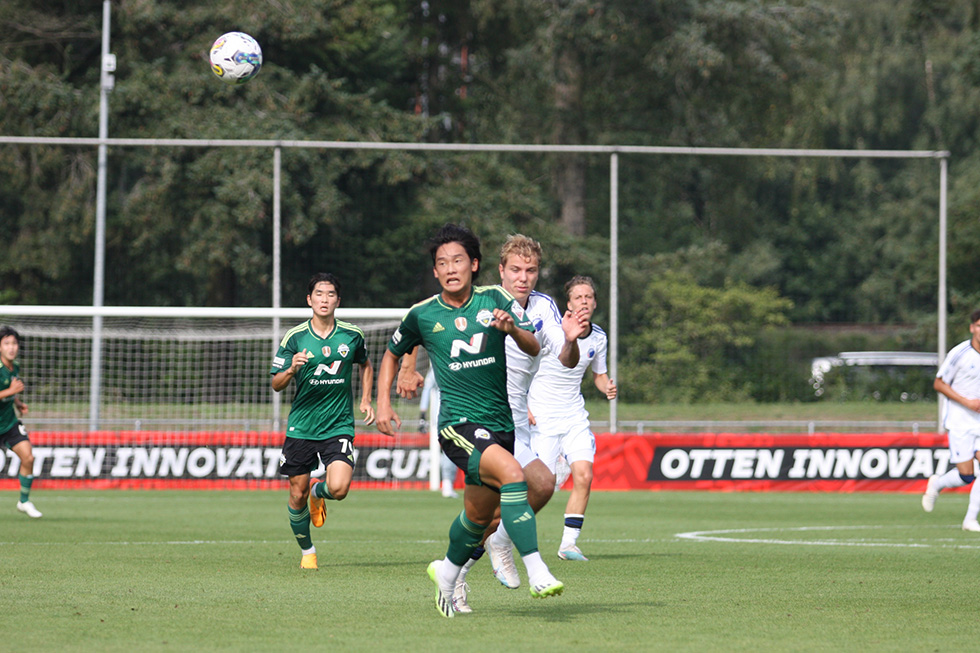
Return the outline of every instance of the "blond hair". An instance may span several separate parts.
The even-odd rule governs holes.
[[[507,260],[510,256],[515,255],[525,259],[536,259],[539,266],[542,258],[542,250],[539,242],[529,237],[519,234],[514,234],[509,236],[501,248],[500,253],[500,264],[505,265]]]

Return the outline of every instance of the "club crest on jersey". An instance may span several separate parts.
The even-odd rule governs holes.
[[[533,321],[533,325],[535,329],[535,331],[539,332],[542,330],[543,326],[543,319],[539,318],[537,318]]]
[[[321,351],[324,357],[329,357],[331,353],[331,349],[329,346],[326,346],[322,347]]]
[[[514,300],[511,309],[514,314],[520,319],[523,320],[525,317],[525,311],[524,309],[517,300]]]
[[[350,351],[349,347],[346,343],[342,343],[338,348],[338,352],[341,356],[345,358]]]
[[[481,309],[477,314],[476,319],[479,324],[486,328],[490,326],[490,324],[493,320],[493,313],[486,309]]]
[[[587,356],[590,360],[591,359],[595,356],[595,349],[594,347],[590,347],[588,351]]]
[[[465,331],[468,325],[468,322],[466,318],[462,316],[455,318],[454,323],[457,330],[461,331]]]
[[[485,429],[477,429],[474,433],[474,438],[479,439],[489,440],[491,436],[489,432]]]

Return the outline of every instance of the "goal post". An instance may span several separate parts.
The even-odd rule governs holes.
[[[104,483],[186,487],[188,482],[223,488],[222,480],[248,487],[278,487],[278,454],[294,386],[275,394],[270,383],[271,360],[285,331],[310,317],[309,308],[193,308],[53,306],[0,306],[0,323],[14,327],[22,337],[20,362],[29,412],[22,418],[30,432],[40,435],[34,446],[47,478]],[[393,405],[403,420],[402,432],[391,439],[359,423],[357,427],[359,458],[355,480],[385,487],[438,487],[438,457],[431,465],[429,433],[419,433],[419,400],[405,400],[392,394]],[[371,361],[377,368],[389,339],[407,309],[340,309],[336,317],[361,327]],[[97,371],[101,387],[96,428],[90,428],[89,384],[92,374],[93,319],[96,314],[101,317],[102,354]],[[7,478],[17,456],[6,455],[0,462],[0,478]],[[427,372],[428,357],[419,356],[420,372]]]

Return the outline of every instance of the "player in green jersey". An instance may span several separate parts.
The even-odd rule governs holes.
[[[34,458],[31,445],[24,425],[20,422],[17,411],[25,415],[28,411],[28,407],[18,395],[24,391],[24,384],[20,377],[20,367],[16,359],[19,353],[20,339],[18,332],[9,326],[2,326],[0,330],[0,446],[5,446],[15,453],[21,460],[19,473],[20,493],[17,509],[33,518],[41,518],[42,514],[29,499],[33,479]]]
[[[435,605],[443,616],[453,618],[452,596],[459,571],[481,539],[497,507],[528,570],[532,596],[540,598],[560,594],[565,586],[552,576],[538,551],[535,515],[527,500],[527,486],[521,466],[514,456],[514,425],[508,400],[505,340],[509,335],[526,354],[534,357],[541,348],[523,308],[501,286],[473,286],[481,260],[479,239],[466,228],[448,223],[437,232],[430,245],[434,274],[442,289],[441,293],[412,307],[393,335],[379,369],[378,429],[390,436],[401,423],[390,404],[390,390],[399,368],[399,359],[418,345],[426,347],[442,392],[439,420],[439,440],[443,450],[465,474],[464,509],[449,528],[450,541],[445,559],[431,562],[427,571],[436,586]]]
[[[367,424],[374,423],[375,416],[372,404],[373,368],[366,352],[363,332],[352,324],[335,319],[335,313],[341,298],[340,282],[330,273],[318,273],[311,278],[308,287],[307,302],[314,312],[311,319],[289,330],[282,339],[272,366],[272,388],[278,392],[286,388],[292,379],[296,377],[297,387],[288,420],[287,431],[280,461],[280,473],[289,478],[289,495],[288,508],[291,527],[302,552],[300,568],[317,570],[316,550],[310,536],[310,524],[318,528],[323,525],[326,513],[324,500],[343,500],[349,491],[354,465],[353,367],[356,363],[360,369],[361,397],[359,407]],[[326,469],[325,481],[311,480],[311,473],[321,460]]]

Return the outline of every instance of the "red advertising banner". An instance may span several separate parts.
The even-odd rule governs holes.
[[[936,434],[892,433],[866,434],[831,433],[809,434],[665,433],[650,434],[597,433],[593,490],[846,491],[890,491],[921,492],[929,475],[943,473],[949,467],[945,436]],[[101,432],[31,432],[38,488],[245,489],[281,489],[287,485],[277,471],[283,434],[264,432],[224,432],[107,431]],[[357,435],[354,488],[427,489],[430,464],[427,434],[408,433],[389,438],[376,433]],[[10,450],[0,450],[0,490],[16,490],[19,459]]]
[[[593,487],[600,490],[676,489],[779,491],[923,491],[925,481],[930,475],[944,472],[949,467],[945,436],[937,434],[890,433],[870,434],[827,433],[811,434],[743,434],[737,433],[643,434],[598,434]]]

